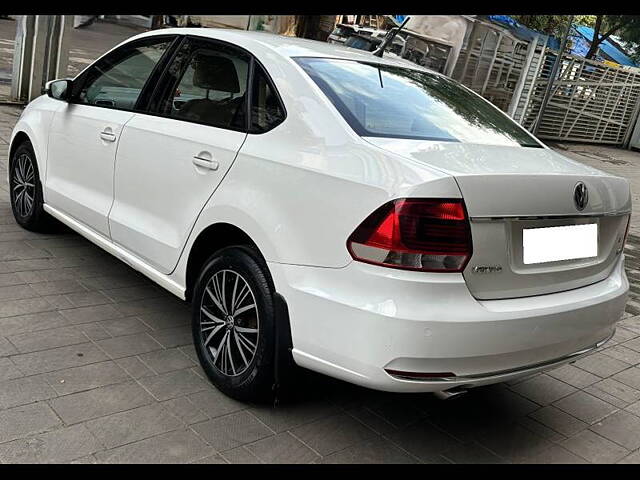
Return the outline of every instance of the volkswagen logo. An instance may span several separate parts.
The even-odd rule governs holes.
[[[576,207],[578,211],[582,211],[586,206],[588,202],[588,190],[585,184],[580,181],[575,185],[574,190],[574,202]]]

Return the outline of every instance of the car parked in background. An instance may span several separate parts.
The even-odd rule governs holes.
[[[192,305],[193,342],[204,371],[219,389],[241,400],[269,396],[278,378],[294,364],[369,388],[399,392],[451,392],[521,377],[577,359],[610,338],[623,311],[628,290],[623,251],[632,205],[628,181],[556,154],[489,102],[447,77],[397,57],[380,58],[362,50],[259,32],[182,28],[142,33],[115,47],[74,78],[48,82],[45,94],[27,105],[11,136],[8,172],[14,219],[26,229],[44,232],[55,218]]]

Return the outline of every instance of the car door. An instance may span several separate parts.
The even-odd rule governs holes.
[[[163,273],[170,273],[175,266],[188,236],[200,212],[231,166],[247,135],[247,87],[251,57],[243,50],[208,39],[189,38],[179,49],[159,85],[147,114],[137,113],[125,126],[122,133],[116,161],[114,203],[109,218],[112,240]]]
[[[50,130],[48,149],[48,160],[44,186],[47,204],[67,214],[99,233],[108,237],[108,213],[113,203],[113,179],[116,149],[123,127],[134,115],[135,107],[144,96],[142,91],[163,57],[176,37],[163,35],[134,40],[116,49],[100,59],[74,80],[70,102],[56,112]]]

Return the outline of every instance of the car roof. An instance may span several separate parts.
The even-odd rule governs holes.
[[[312,57],[345,59],[377,64],[403,67],[438,75],[438,73],[399,57],[386,54],[383,58],[378,57],[369,52],[314,40],[285,36],[267,32],[212,28],[168,28],[146,32],[135,37],[140,38],[148,36],[169,34],[190,35],[215,39],[228,42],[244,48],[254,54],[258,55],[269,52],[277,54],[286,59],[297,57]]]

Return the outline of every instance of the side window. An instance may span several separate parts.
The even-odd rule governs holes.
[[[261,133],[270,130],[283,121],[285,117],[285,112],[276,93],[267,78],[266,74],[261,66],[255,61],[252,91],[251,120],[250,131],[254,133]]]
[[[176,57],[176,62],[170,68],[168,74],[173,78],[159,106],[159,113],[168,117],[201,123],[221,128],[246,129],[246,95],[248,76],[249,55],[224,45],[216,46],[199,43],[194,43],[181,50]]]
[[[85,77],[81,82],[80,91],[75,93],[75,103],[101,106],[126,110],[133,110],[135,105],[146,82],[158,62],[173,40],[165,38],[161,39],[155,38],[123,46],[102,59],[88,71]]]

